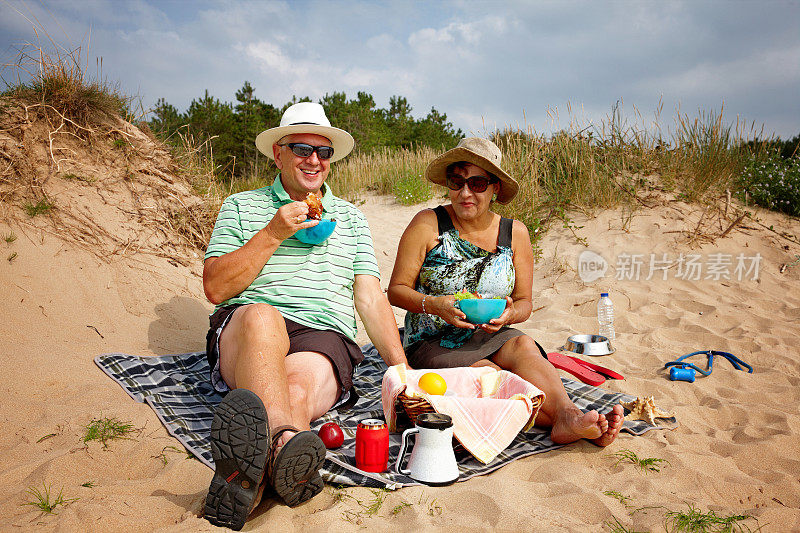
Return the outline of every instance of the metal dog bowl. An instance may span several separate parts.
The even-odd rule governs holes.
[[[569,337],[566,343],[561,349],[584,355],[593,356],[600,356],[612,354],[615,350],[608,339],[604,336],[596,335],[574,335]]]

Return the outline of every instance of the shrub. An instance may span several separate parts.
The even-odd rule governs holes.
[[[747,162],[741,177],[739,186],[743,196],[746,192],[746,200],[750,200],[756,204],[766,208],[778,211],[794,216],[800,216],[800,155],[785,160],[776,154],[765,157],[752,156]]]

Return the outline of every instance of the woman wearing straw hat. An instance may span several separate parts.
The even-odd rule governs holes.
[[[518,192],[519,184],[500,167],[502,155],[500,149],[488,139],[465,138],[456,147],[433,160],[426,169],[426,179],[447,187],[450,204],[422,211],[415,216],[401,238],[388,291],[390,303],[407,310],[403,343],[410,366],[414,368],[433,368],[488,365],[516,373],[545,392],[546,398],[536,424],[552,428],[551,437],[555,443],[567,443],[584,438],[605,447],[616,438],[623,421],[623,410],[619,405],[606,415],[593,411],[584,413],[570,400],[555,369],[544,357],[544,352],[532,338],[508,325],[527,321],[532,309],[533,253],[527,228],[522,222],[502,217],[491,210],[493,201],[507,205]],[[479,326],[466,321],[466,315],[457,307],[454,294],[463,290],[506,299],[506,307],[501,316]]]

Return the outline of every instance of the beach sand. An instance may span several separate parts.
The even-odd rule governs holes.
[[[665,199],[657,205],[634,212],[633,218],[616,209],[574,218],[584,247],[568,229],[555,228],[541,241],[542,255],[535,269],[534,314],[520,327],[552,352],[571,334],[596,332],[596,303],[601,289],[608,289],[616,307],[616,354],[591,360],[622,373],[627,380],[606,382],[605,387],[637,396],[654,396],[657,406],[678,416],[679,427],[634,437],[624,433],[605,450],[583,441],[514,462],[494,473],[444,488],[411,487],[381,495],[365,488],[330,488],[295,510],[268,500],[261,504],[245,527],[246,531],[436,530],[559,531],[603,531],[612,520],[639,531],[663,531],[667,511],[686,511],[691,506],[720,515],[753,515],[744,525],[764,531],[800,531],[800,354],[796,344],[800,330],[800,264],[778,271],[800,253],[800,245],[762,226],[800,237],[800,222],[759,210],[762,225],[748,220],[724,237],[701,245],[689,243],[703,209]],[[205,300],[201,283],[202,258],[186,251],[179,262],[128,247],[101,256],[55,232],[51,223],[22,215],[0,223],[1,235],[16,234],[14,242],[1,241],[0,277],[5,299],[0,326],[0,458],[0,531],[208,531],[216,529],[202,519],[202,504],[213,472],[198,461],[189,459],[147,405],[137,403],[93,364],[94,356],[112,351],[151,356],[203,350],[210,304]],[[391,197],[365,196],[361,208],[371,225],[384,288],[388,283],[400,234],[416,212],[425,206],[400,206]],[[663,364],[689,352],[707,349],[728,350],[753,366],[754,374],[734,370],[726,360],[716,360],[713,374],[691,383],[668,381]],[[679,279],[675,267],[648,280],[650,254],[675,256],[697,253],[704,267],[700,280]],[[83,444],[84,426],[99,417],[115,417],[138,428],[128,439]],[[610,266],[603,279],[584,284],[577,273],[578,254],[587,248],[605,257]],[[45,515],[30,505],[30,489],[47,486],[53,498],[78,499]],[[629,449],[642,458],[663,458],[661,471],[647,473],[609,454]],[[621,254],[643,254],[640,279],[616,279]],[[737,255],[762,258],[756,280],[736,278]],[[705,279],[713,254],[731,254],[729,278]],[[385,499],[373,515],[365,508],[380,498]],[[85,194],[88,213],[95,207],[92,194]],[[610,491],[630,498],[623,505]],[[368,342],[362,329],[358,341]],[[693,359],[704,369],[703,357]]]

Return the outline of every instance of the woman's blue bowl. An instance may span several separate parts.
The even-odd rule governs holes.
[[[463,299],[458,302],[458,306],[466,316],[467,321],[476,324],[486,324],[492,319],[497,318],[502,314],[506,306],[506,298],[499,299]]]
[[[335,229],[336,224],[336,220],[322,219],[317,225],[309,228],[304,228],[297,231],[294,235],[297,239],[306,244],[317,245],[328,239]]]

